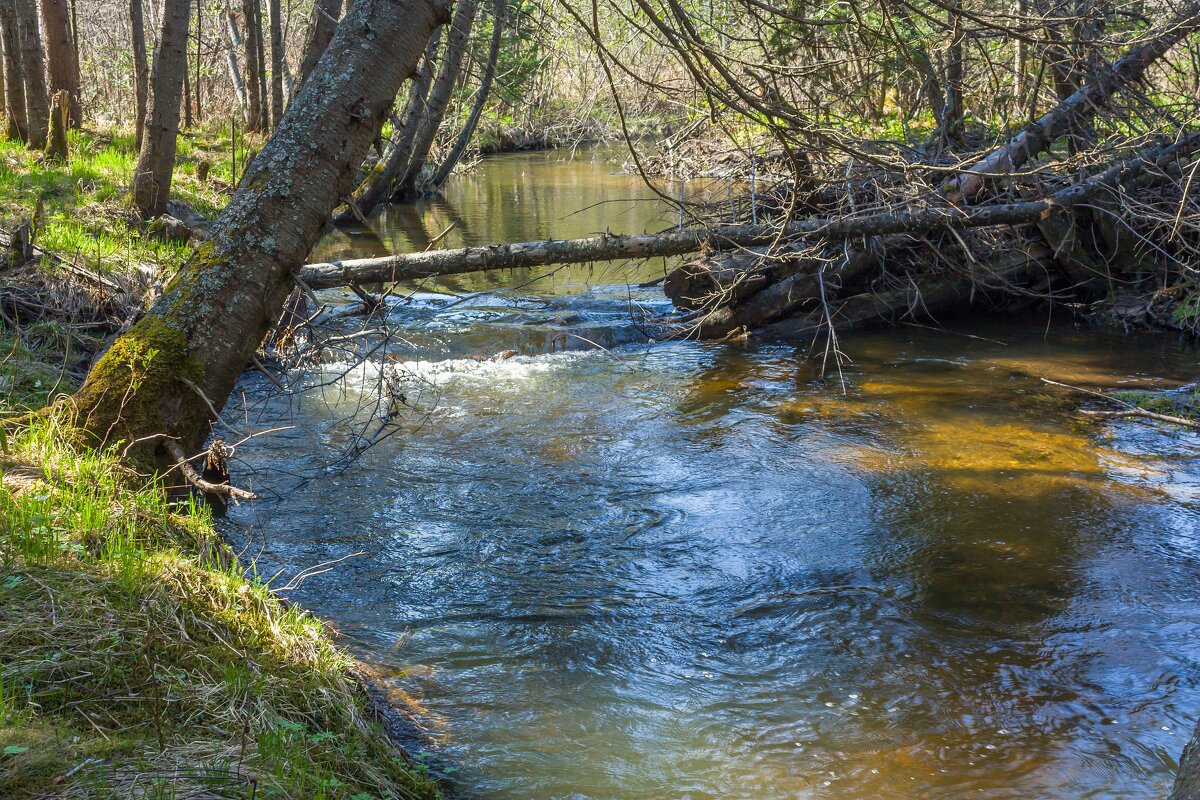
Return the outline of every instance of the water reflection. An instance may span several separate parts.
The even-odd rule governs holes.
[[[292,475],[316,476],[281,499],[234,512],[232,537],[252,537],[261,550],[259,571],[288,573],[361,550],[367,553],[305,583],[294,597],[338,625],[372,661],[398,665],[393,684],[418,698],[464,793],[480,797],[1048,798],[1161,796],[1200,702],[1198,464],[1195,437],[1130,424],[1084,427],[1039,376],[1095,386],[1192,379],[1195,348],[1168,337],[1122,337],[1043,322],[961,326],[977,340],[917,329],[851,336],[845,386],[822,379],[800,342],[757,341],[737,346],[621,344],[629,295],[656,302],[600,269],[528,284],[531,274],[464,278],[455,293],[510,287],[460,305],[417,300],[396,306],[392,316],[409,327],[409,346],[393,354],[436,383],[441,396],[430,418],[338,475],[319,470],[351,394],[255,407],[257,425],[289,421],[297,427],[256,447],[249,456],[272,488],[293,488]],[[459,185],[454,203],[472,236],[517,239],[581,234],[565,211],[592,206],[622,180],[593,163],[561,164],[528,155]],[[546,354],[557,335],[611,336],[614,354],[594,349]],[[426,236],[439,234],[448,218],[432,206],[421,212]],[[498,363],[461,357],[508,349],[524,354]],[[252,402],[261,387],[250,377],[243,386]]]

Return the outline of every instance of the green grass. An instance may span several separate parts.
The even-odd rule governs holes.
[[[0,797],[35,797],[51,791],[70,797],[178,797],[208,790],[217,796],[311,798],[437,797],[435,785],[390,744],[382,728],[365,713],[362,698],[345,675],[352,662],[332,644],[322,622],[281,602],[263,584],[250,580],[214,531],[205,509],[191,501],[173,505],[158,485],[128,472],[112,454],[73,450],[53,414],[42,413],[20,428],[11,425],[0,446],[4,488],[0,490]]]
[[[124,271],[144,263],[168,269],[178,265],[191,251],[186,245],[164,242],[143,232],[141,226],[130,221],[127,201],[136,159],[133,138],[127,134],[72,131],[69,136],[70,156],[66,163],[47,162],[40,153],[27,151],[21,143],[0,139],[0,215],[10,220],[32,217],[39,198],[44,206],[44,221],[36,239],[37,244],[62,256],[105,272]],[[230,193],[233,162],[228,128],[181,134],[171,194],[201,213],[214,217],[226,203]],[[239,174],[254,143],[239,136],[237,152]],[[209,178],[202,183],[196,175],[201,161],[210,164]]]
[[[1155,391],[1133,390],[1113,393],[1115,398],[1143,410],[1155,413],[1192,419],[1200,418],[1200,392],[1192,391]]]

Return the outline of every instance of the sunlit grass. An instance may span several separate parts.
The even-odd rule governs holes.
[[[127,206],[136,160],[133,138],[127,134],[72,131],[69,136],[70,157],[67,163],[48,162],[38,153],[27,151],[21,143],[0,139],[0,213],[8,220],[32,219],[39,199],[43,207],[43,221],[35,242],[43,248],[105,272],[122,271],[144,264],[167,269],[179,264],[191,252],[187,246],[145,235],[140,226],[131,222]],[[172,195],[206,216],[215,216],[229,199],[234,156],[227,130],[181,135]],[[236,154],[240,171],[255,143],[240,139]],[[210,174],[204,182],[197,177],[200,162],[210,163]]]
[[[170,503],[160,486],[125,470],[113,454],[74,449],[55,417],[44,413],[0,440],[0,707],[0,796],[33,796],[52,791],[75,797],[132,796],[135,785],[157,782],[162,797],[185,796],[206,789],[228,797],[344,798],[437,796],[435,786],[390,745],[381,727],[365,714],[362,698],[345,675],[352,662],[331,644],[322,622],[277,600],[262,583],[247,580],[240,565],[214,532],[207,511],[195,502]],[[62,787],[53,781],[84,764]]]

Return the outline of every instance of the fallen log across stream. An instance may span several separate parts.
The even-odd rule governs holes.
[[[307,265],[301,269],[299,278],[312,289],[325,289],[364,283],[381,283],[484,271],[679,255],[705,250],[766,245],[786,239],[843,239],[857,236],[1030,223],[1066,204],[1052,199],[974,208],[948,207],[889,212],[842,219],[812,219],[794,222],[781,228],[768,225],[724,226],[628,236],[608,234],[599,237],[467,247]],[[1070,203],[1084,199],[1072,197]]]
[[[820,217],[794,221],[781,227],[770,225],[730,225],[627,236],[610,234],[595,237],[466,247],[305,265],[298,276],[309,287],[316,290],[352,285],[413,280],[475,272],[590,262],[675,256],[696,252],[769,246],[792,242],[831,240],[996,226],[1029,225],[1089,200],[1099,191],[1113,188],[1200,149],[1200,131],[1183,136],[1169,145],[1119,163],[1100,174],[1057,191],[1049,197],[1018,202],[974,207],[944,206],[890,210],[838,218]]]

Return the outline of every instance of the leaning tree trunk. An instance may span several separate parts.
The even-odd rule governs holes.
[[[399,131],[394,132],[391,142],[380,159],[346,203],[346,208],[334,216],[334,223],[338,225],[349,225],[360,221],[368,216],[389,197],[397,180],[404,175],[410,162],[414,142],[422,121],[429,88],[432,78],[432,66],[436,60],[440,44],[442,30],[440,26],[431,36],[419,69],[413,76]]]
[[[162,468],[173,462],[163,443],[176,441],[189,452],[200,446],[210,428],[209,403],[219,411],[273,321],[279,317],[298,267],[318,240],[337,199],[350,190],[355,172],[382,124],[402,81],[413,73],[430,34],[448,13],[438,0],[357,0],[339,27],[330,48],[247,173],[240,188],[216,222],[211,235],[171,281],[160,300],[97,363],[74,398],[78,427],[93,444],[127,442],[131,459]]]
[[[402,200],[412,199],[419,194],[418,182],[448,106],[460,74],[477,8],[477,0],[457,0],[454,18],[447,40],[446,50],[440,65],[438,74],[431,88],[414,144],[405,177],[401,181],[393,197]]]
[[[972,166],[948,186],[944,196],[952,203],[968,202],[983,189],[986,182],[1014,172],[1060,137],[1083,124],[1117,92],[1140,79],[1148,67],[1184,38],[1200,29],[1200,0],[1193,0],[1184,9],[1147,41],[1130,49],[1125,56],[1109,68],[1092,76],[1085,86],[1074,93],[1010,140],[1008,144],[993,151]]]
[[[434,172],[427,185],[428,191],[436,192],[440,189],[466,151],[490,95],[500,51],[505,20],[507,0],[494,0],[493,9],[493,29],[484,74],[471,111],[453,146]]]
[[[21,59],[25,90],[25,111],[28,124],[28,146],[32,149],[43,150],[47,140],[49,117],[49,99],[45,78],[45,67],[37,8],[32,0],[12,0],[11,7],[15,13],[19,38]]]
[[[152,91],[143,140],[135,170],[133,188],[133,202],[142,219],[152,219],[164,214],[169,197],[178,139],[182,89],[187,66],[186,49],[191,0],[166,0],[162,17],[162,29],[152,77]]]
[[[299,83],[303,84],[315,68],[333,36],[342,10],[342,0],[314,0],[309,29],[301,58],[300,67]]]
[[[69,112],[72,125],[77,127],[82,119],[79,95],[79,67],[71,29],[70,12],[66,0],[41,0],[42,20],[46,38],[45,42],[51,95],[57,96],[59,91],[67,91],[70,97]]]
[[[0,36],[3,46],[5,93],[6,137],[11,140],[28,141],[28,123],[25,112],[25,90],[20,57],[19,35],[11,5],[5,0],[0,0]]]
[[[255,9],[259,0],[242,0],[242,8],[246,31],[245,37],[246,85],[248,100],[248,129],[255,131],[265,130],[263,105],[264,101],[259,73],[261,41],[257,30]]]
[[[271,49],[271,122],[272,128],[277,127],[283,116],[284,102],[284,84],[285,62],[280,0],[269,0]]]
[[[149,90],[149,71],[144,24],[144,17],[142,0],[130,0],[130,14],[134,68],[135,104],[135,146],[140,151],[143,142]]]

